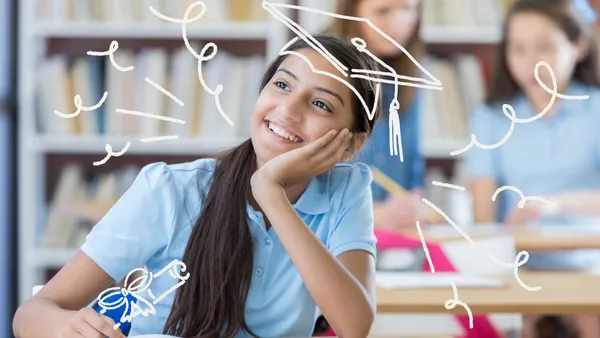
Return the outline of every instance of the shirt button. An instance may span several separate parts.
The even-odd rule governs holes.
[[[263,270],[259,268],[257,269],[256,270],[256,274],[260,276],[263,274]]]
[[[270,245],[271,243],[271,242],[270,238],[265,238],[265,241],[266,245]]]

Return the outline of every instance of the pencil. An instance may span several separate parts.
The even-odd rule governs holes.
[[[402,196],[407,193],[407,190],[405,189],[388,176],[375,167],[373,166],[369,166],[373,174],[373,178],[374,182],[390,193]],[[440,221],[440,217],[435,210],[429,209],[424,216],[426,221],[433,223]]]

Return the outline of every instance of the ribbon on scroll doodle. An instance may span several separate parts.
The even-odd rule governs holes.
[[[113,326],[115,330],[120,327],[122,323],[130,322],[135,317],[141,314],[145,317],[156,314],[156,310],[154,306],[169,294],[185,283],[190,276],[189,272],[184,276],[177,271],[177,267],[180,266],[180,271],[185,273],[186,269],[185,264],[178,260],[174,260],[158,272],[153,274],[144,268],[137,268],[129,272],[125,280],[124,287],[112,287],[105,290],[98,296],[98,304],[101,309],[99,313],[104,314],[109,310],[113,310],[125,308],[118,323]],[[158,297],[154,296],[150,288],[152,281],[167,271],[172,278],[180,281]],[[132,275],[137,272],[141,272],[141,276],[134,279],[130,282]],[[145,298],[144,292],[146,292],[152,301]],[[136,300],[129,300],[128,295],[130,295]],[[112,301],[109,299],[118,298]]]

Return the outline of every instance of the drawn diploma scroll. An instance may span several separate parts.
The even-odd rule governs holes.
[[[351,16],[341,15],[320,10],[293,5],[282,4],[263,1],[262,5],[273,17],[281,22],[298,35],[281,49],[280,55],[293,54],[302,57],[299,53],[284,50],[299,37],[331,63],[344,77],[359,78],[370,80],[377,83],[376,92],[378,97],[381,83],[389,83],[394,84],[394,97],[389,108],[390,156],[399,155],[401,163],[403,159],[400,125],[400,121],[398,113],[400,106],[398,99],[398,86],[402,85],[430,89],[442,90],[441,82],[420,65],[409,52],[366,18]],[[327,16],[333,19],[351,20],[365,23],[391,43],[409,58],[422,72],[428,79],[398,75],[394,69],[368,51],[365,41],[357,37],[352,38],[352,42],[360,52],[365,53],[390,72],[373,71],[362,69],[351,69],[348,76],[348,67],[332,56],[330,52],[325,48],[309,33],[290,17],[281,12],[280,8],[309,12]],[[356,94],[363,106],[368,116],[372,121],[377,101],[371,111],[366,105],[363,99],[350,83],[334,75],[327,72],[315,70],[307,59],[303,58],[315,73],[326,75],[343,83],[347,86]],[[373,77],[375,75],[392,78],[392,80],[383,78]]]
[[[123,288],[117,287],[112,287],[105,290],[98,296],[98,303],[101,309],[100,314],[105,314],[107,310],[112,310],[124,308],[120,321],[113,326],[115,330],[120,327],[122,323],[131,322],[132,319],[140,314],[146,317],[151,314],[155,316],[156,312],[155,305],[168,295],[184,284],[190,276],[189,272],[182,276],[176,269],[180,266],[180,272],[186,272],[186,265],[179,260],[175,259],[157,273],[148,272],[145,268],[137,268],[129,272],[125,280],[125,284]],[[154,279],[160,276],[166,272],[174,279],[180,280],[179,282],[157,297],[155,297],[149,287]],[[131,276],[139,271],[141,275],[130,282]],[[145,291],[152,301],[150,301],[143,296]],[[129,300],[128,295],[134,296],[135,300]],[[115,300],[110,300],[113,298],[118,298]]]

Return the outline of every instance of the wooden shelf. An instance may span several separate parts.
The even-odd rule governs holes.
[[[93,154],[106,154],[105,145],[110,144],[114,152],[118,152],[126,146],[127,142],[132,142],[126,153],[135,154],[159,154],[190,155],[207,154],[221,151],[231,147],[235,147],[246,140],[241,138],[225,140],[195,138],[171,140],[145,143],[140,141],[140,136],[127,137],[123,136],[106,137],[100,136],[60,136],[40,135],[31,139],[28,145],[30,150],[41,153],[78,154],[78,153]]]
[[[174,23],[166,22],[159,24],[135,23],[107,23],[103,22],[81,23],[77,22],[69,23],[60,23],[47,22],[36,24],[34,32],[37,37],[46,38],[124,38],[147,39],[159,39],[163,38],[182,39],[181,26]],[[264,39],[268,34],[269,23],[260,21],[250,22],[230,22],[198,23],[190,24],[186,30],[187,37],[193,39],[203,38],[252,39]]]

